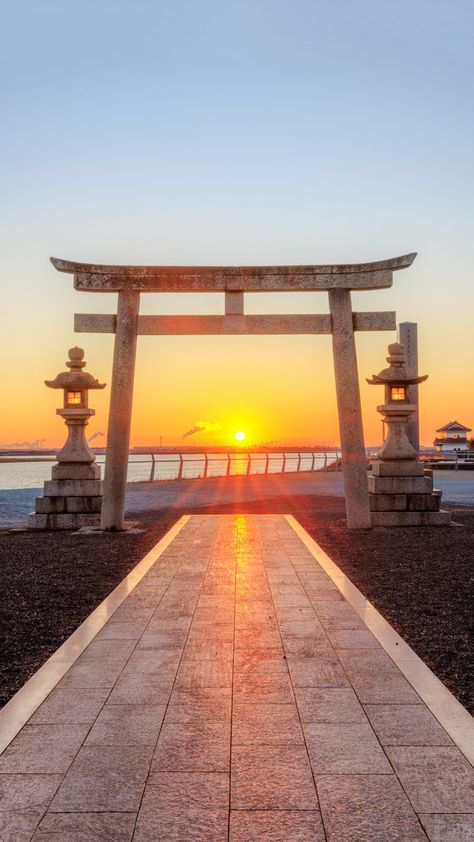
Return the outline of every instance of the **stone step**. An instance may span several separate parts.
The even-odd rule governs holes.
[[[28,518],[27,528],[30,530],[56,529],[54,530],[73,530],[81,528],[85,526],[100,526],[100,514],[86,513],[69,513],[45,514],[31,513]]]
[[[78,497],[91,496],[96,497],[102,495],[102,488],[103,484],[101,480],[83,479],[60,479],[56,480],[47,480],[44,484],[44,497]]]
[[[369,492],[375,494],[388,494],[392,495],[403,494],[428,494],[432,492],[432,477],[428,476],[387,476],[383,477],[377,476],[368,476],[368,483]]]
[[[371,515],[372,526],[394,527],[398,526],[402,527],[415,526],[449,526],[451,522],[450,513],[442,510],[440,511],[374,511]]]
[[[94,497],[42,497],[36,498],[35,505],[35,512],[39,514],[79,513],[100,513],[102,505],[102,496]]]
[[[415,476],[423,476],[425,470],[423,464],[417,461],[403,460],[398,461],[392,460],[386,461],[376,461],[372,466],[372,475],[382,477]]]

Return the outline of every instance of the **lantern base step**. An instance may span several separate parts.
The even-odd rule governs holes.
[[[86,526],[100,526],[100,514],[95,513],[85,513],[51,513],[47,514],[39,513],[33,513],[29,515],[27,526],[28,530],[76,530]]]
[[[425,469],[422,463],[414,460],[388,460],[386,461],[376,461],[372,467],[372,475],[379,477],[387,477],[410,476],[423,477]]]
[[[451,522],[450,512],[441,510],[442,511],[382,511],[372,512],[371,516],[372,526],[388,527],[429,526],[449,526]]]

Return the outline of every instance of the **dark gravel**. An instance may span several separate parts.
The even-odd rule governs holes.
[[[472,620],[474,564],[474,511],[466,509],[454,512],[460,527],[358,531],[347,531],[344,520],[344,503],[341,498],[324,496],[282,496],[269,500],[188,508],[185,512],[292,512],[308,531],[467,708],[474,712],[474,676],[470,627]],[[132,515],[144,530],[141,534],[76,534],[0,532],[0,560],[3,584],[0,608],[0,666],[1,670],[0,705],[5,703],[89,614],[176,520],[184,512],[177,509]]]

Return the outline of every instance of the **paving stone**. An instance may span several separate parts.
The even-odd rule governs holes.
[[[302,722],[329,723],[363,723],[367,721],[364,711],[354,691],[350,687],[338,688],[304,688],[296,687],[295,692],[298,710]]]
[[[92,724],[96,719],[110,692],[108,689],[89,690],[75,689],[60,689],[53,689],[46,699],[29,720],[30,724],[58,724],[75,723]]]
[[[199,772],[152,772],[149,777],[144,795],[144,804],[148,801],[152,802],[157,809],[175,810],[177,813],[187,809],[227,810],[229,803],[229,773]]]
[[[471,842],[474,838],[474,813],[469,814],[451,814],[420,814],[419,817],[426,833],[431,842]]]
[[[62,780],[62,774],[11,774],[5,773],[0,775],[0,811],[18,811],[33,810],[38,807],[46,810]]]
[[[355,610],[347,602],[337,602],[329,600],[318,600],[317,605],[315,604],[316,613],[322,625],[327,631],[359,629],[366,630],[365,624]]]
[[[420,704],[421,700],[409,683],[399,671],[388,655],[382,650],[361,650],[349,649],[347,650],[338,650],[338,656],[349,680],[362,703],[367,704]]]
[[[406,746],[425,745],[452,745],[452,741],[433,715],[424,705],[392,705],[365,705],[365,711],[378,738],[383,746],[398,745]]]
[[[187,771],[224,772],[229,770],[230,760],[230,725],[220,723],[187,725],[166,723],[162,728],[153,760],[152,771]]]
[[[68,671],[56,687],[60,688],[97,689],[111,689],[117,680],[124,666],[123,661],[105,660],[107,661],[77,661]]]
[[[288,655],[288,664],[292,682],[295,687],[342,687],[349,686],[348,680],[339,662],[336,657],[328,657],[318,656],[310,658],[299,658],[293,655]]]
[[[94,639],[81,655],[80,664],[92,660],[112,660],[117,662],[121,659],[125,665],[136,644],[134,640],[126,639]]]
[[[230,687],[232,684],[232,662],[228,657],[211,660],[201,660],[193,659],[182,662],[176,678],[176,684],[178,688],[189,687]]]
[[[215,811],[211,810],[188,809],[181,811],[177,814],[174,810],[156,809],[152,801],[147,801],[142,806],[138,815],[136,830],[133,838],[134,842],[185,842],[227,842],[228,836],[228,810]]]
[[[288,704],[239,704],[235,703],[233,709],[232,734],[233,745],[244,744],[257,745],[261,744],[274,745],[292,745],[305,744],[296,706]]]
[[[450,812],[469,813],[474,812],[474,769],[456,747],[397,747],[386,748],[387,754],[415,810],[419,813],[439,813]]]
[[[369,724],[365,723],[340,723],[336,724],[322,723],[304,723],[303,728],[311,764],[315,774],[376,774],[391,773],[392,769],[380,745]]]
[[[231,719],[231,688],[182,688],[174,687],[166,714],[166,723],[194,724],[200,721],[206,723],[229,723]]]
[[[273,842],[316,842],[325,842],[325,836],[319,811],[314,810],[300,811],[268,810],[253,810],[249,811],[233,810],[230,817],[230,842]]]
[[[87,725],[77,724],[26,725],[15,738],[0,757],[0,773],[51,774],[66,772],[78,751],[86,736],[88,729]]]
[[[233,692],[234,702],[240,702],[271,703],[290,704],[294,703],[294,696],[290,680],[288,676],[283,674],[273,674],[269,673],[257,676],[251,679],[248,676],[242,677],[237,673],[234,676]]]
[[[304,747],[296,746],[287,747],[275,746],[234,746],[232,753],[231,792],[231,806],[233,810],[314,810],[318,808],[318,804],[309,762]]]
[[[319,800],[328,842],[426,842],[426,837],[411,806],[396,777],[392,775],[324,775],[317,778]]]
[[[50,807],[50,812],[96,812],[137,811],[139,806],[149,769],[153,748],[148,746],[83,746],[66,775]]]
[[[156,743],[166,709],[166,705],[118,705],[106,704],[88,735],[85,744],[90,745],[155,745]]]
[[[108,699],[109,703],[114,705],[129,704],[166,704],[169,699],[175,676],[175,670],[162,674],[130,673],[122,674],[116,683]]]
[[[147,620],[114,622],[112,617],[112,620],[108,621],[98,635],[96,640],[106,640],[110,639],[121,640],[123,639],[138,640],[142,634],[147,624]]]
[[[166,649],[161,650],[153,649],[139,649],[137,648],[131,656],[124,670],[124,675],[129,674],[153,674],[155,673],[162,674],[167,672],[176,674],[182,651],[182,648]]]
[[[328,635],[332,645],[335,650],[344,649],[380,649],[380,643],[369,630],[354,629],[352,630],[328,630]]]
[[[114,813],[50,813],[46,814],[33,838],[33,842],[130,842],[132,838],[135,824],[135,813],[118,812]]]
[[[0,838],[1,842],[30,842],[34,832],[43,814],[43,808],[37,808],[26,810],[8,810],[0,811]]]

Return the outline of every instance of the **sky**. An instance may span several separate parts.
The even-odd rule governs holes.
[[[74,312],[114,312],[117,296],[74,292],[71,276],[57,273],[49,263],[50,255],[88,262],[152,264],[288,264],[371,261],[416,251],[419,255],[411,268],[394,274],[393,289],[353,294],[354,310],[396,310],[397,320],[418,322],[421,373],[430,375],[420,390],[422,443],[431,444],[436,429],[454,418],[474,429],[474,396],[472,364],[474,238],[473,234],[473,3],[432,0],[211,0],[92,0],[0,0],[0,347],[2,378],[0,446],[43,439],[48,447],[62,443],[65,429],[54,411],[61,401],[43,382],[63,370],[68,348],[77,343],[85,347],[89,370],[109,387],[90,400],[97,411],[89,433],[106,433],[114,337],[73,333]],[[339,439],[330,336],[282,336],[274,337],[140,337],[138,350],[131,445],[180,444],[184,433],[204,420],[219,429],[188,437],[188,443],[230,443],[236,429],[246,430],[248,443],[269,442],[336,444]],[[379,443],[381,390],[364,381],[383,367],[392,332],[356,335],[366,444]],[[326,293],[246,295],[246,312],[328,312]],[[221,295],[142,295],[141,313],[223,313]]]

